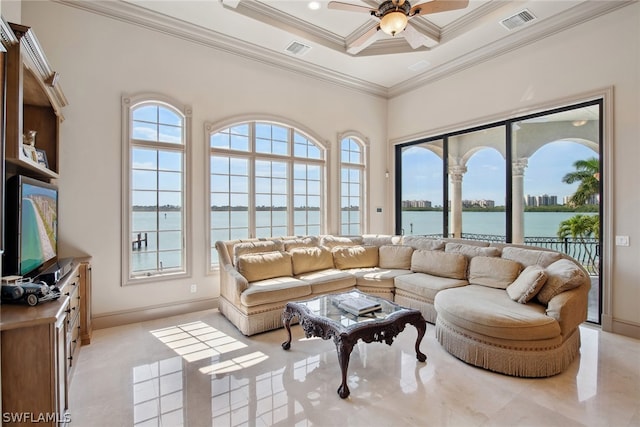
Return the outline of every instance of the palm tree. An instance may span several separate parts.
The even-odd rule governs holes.
[[[592,238],[599,239],[599,215],[576,215],[560,223],[559,228],[557,233],[559,238],[565,239],[570,236],[576,241],[580,243],[583,248],[587,258],[585,266],[590,273],[597,273],[598,269],[596,254],[592,252],[593,244],[587,240]],[[599,160],[594,157],[584,160],[577,160],[574,164],[575,171],[566,174],[562,179],[563,182],[569,184],[580,182],[575,192],[571,197],[570,204],[574,206],[580,206],[584,205],[594,196],[599,195],[599,181],[600,177]]]
[[[593,247],[589,239],[594,238],[599,238],[599,215],[584,215],[578,214],[561,222],[557,234],[560,239],[564,239],[571,237],[582,245],[584,249],[586,257],[586,261],[585,266],[590,273],[597,272],[596,254],[593,253],[592,248]]]
[[[600,178],[599,161],[597,158],[593,157],[585,160],[577,160],[573,165],[576,170],[567,174],[562,178],[562,182],[569,184],[579,182],[579,186],[571,197],[570,203],[574,206],[580,206],[585,205],[592,196],[599,194],[599,176]]]

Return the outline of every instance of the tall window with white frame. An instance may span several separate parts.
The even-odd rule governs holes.
[[[349,136],[341,139],[341,220],[340,233],[343,235],[358,235],[364,232],[363,220],[364,196],[364,181],[365,166],[364,145],[359,139]]]
[[[186,247],[188,238],[187,226],[188,198],[187,168],[186,164],[188,156],[188,130],[190,123],[190,112],[188,108],[179,108],[174,101],[158,97],[123,98],[123,113],[126,117],[125,160],[127,174],[123,181],[125,200],[123,204],[126,229],[123,239],[124,267],[124,283],[143,282],[145,278],[174,277],[188,274]]]
[[[293,235],[321,234],[323,228],[324,182],[325,168],[325,148],[305,132],[290,125],[268,121],[245,121],[220,128],[210,124],[206,126],[210,143],[210,252],[211,268],[215,268],[218,262],[215,241],[222,240]]]

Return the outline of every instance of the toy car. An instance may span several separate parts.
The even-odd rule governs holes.
[[[41,302],[58,299],[61,293],[57,287],[50,288],[45,282],[37,282],[30,279],[17,278],[2,284],[1,291],[1,299],[3,303],[8,302],[15,303],[24,301],[30,306],[34,306]]]

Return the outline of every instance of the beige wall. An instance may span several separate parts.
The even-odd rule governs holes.
[[[383,152],[386,142],[386,126],[382,118],[386,116],[386,100],[327,84],[266,65],[249,62],[238,57],[118,21],[55,3],[24,1],[22,12],[23,24],[33,27],[53,67],[61,74],[60,83],[69,101],[64,110],[65,120],[62,126],[59,233],[60,250],[63,255],[85,253],[93,256],[93,312],[97,317],[118,312],[217,297],[219,293],[218,275],[207,275],[206,242],[206,168],[207,149],[204,133],[204,121],[216,122],[234,116],[254,113],[274,115],[292,120],[313,132],[330,145],[332,159],[338,160],[337,134],[349,130],[357,131],[369,138],[372,153]],[[121,196],[121,97],[123,93],[160,92],[191,106],[193,110],[192,122],[193,148],[192,163],[193,203],[191,215],[193,239],[189,248],[192,264],[193,278],[147,285],[121,286],[120,274]],[[339,175],[336,167],[330,170],[331,230],[337,232]],[[386,222],[381,214],[371,213],[372,231],[381,233]],[[371,170],[386,169],[384,157],[373,157]],[[384,192],[372,194],[372,206],[383,206]],[[378,188],[385,184],[383,176],[372,176],[372,185]],[[199,286],[196,294],[188,293],[192,282]]]
[[[597,92],[601,89],[613,88],[613,103],[606,106],[612,114],[613,139],[605,141],[604,153],[611,152],[612,156],[605,159],[610,168],[604,182],[605,187],[612,184],[611,191],[605,197],[606,210],[604,220],[610,222],[612,228],[608,234],[603,234],[605,245],[611,251],[605,265],[605,302],[603,322],[605,328],[640,337],[640,284],[640,228],[637,221],[637,214],[640,210],[640,200],[637,185],[631,184],[639,181],[638,163],[640,159],[640,4],[636,2],[617,11],[450,76],[390,100],[388,109],[389,139],[396,142],[414,139],[418,136],[427,136],[514,115],[541,106],[561,105],[565,100],[580,98],[582,94]],[[628,235],[632,244],[628,247],[613,247],[614,235]],[[415,111],[420,111],[421,121],[415,120]]]

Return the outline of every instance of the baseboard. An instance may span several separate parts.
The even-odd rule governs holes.
[[[618,334],[637,339],[640,339],[640,324],[628,322],[617,320],[610,316],[604,315],[602,317],[602,330],[604,331]]]
[[[101,329],[133,323],[194,312],[218,308],[218,298],[207,299],[176,304],[174,303],[143,308],[103,314],[92,317],[93,330]]]

